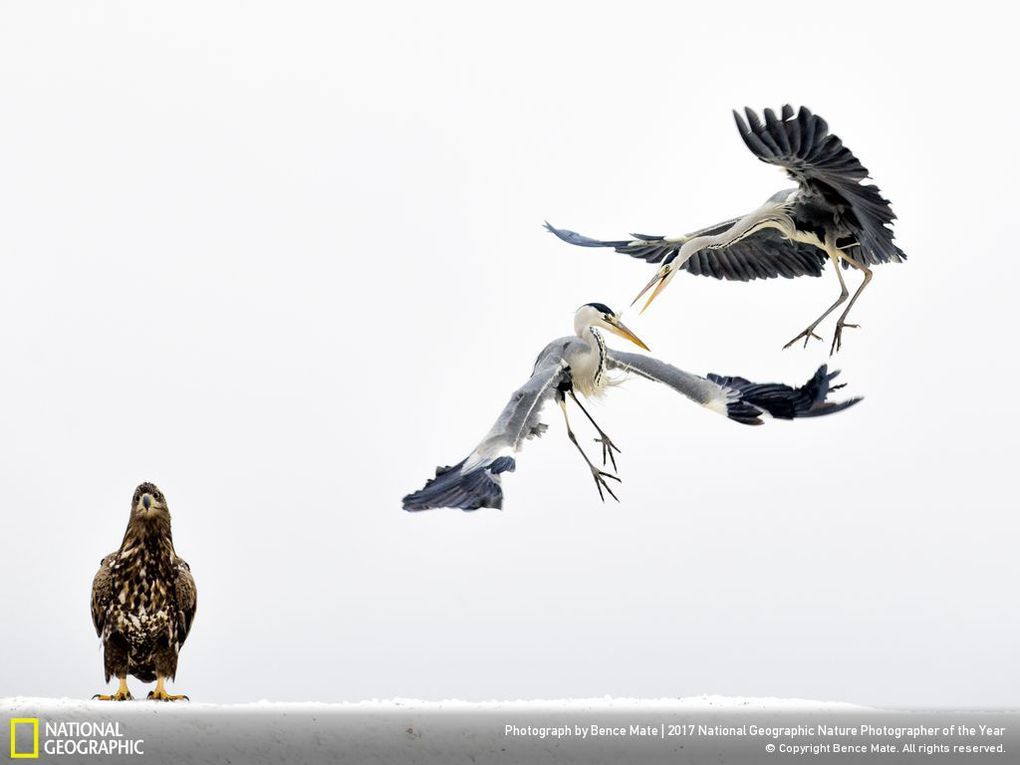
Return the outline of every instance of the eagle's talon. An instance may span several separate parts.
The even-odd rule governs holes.
[[[119,691],[111,695],[101,694],[95,694],[92,698],[92,700],[108,701],[128,701],[133,700],[133,696],[128,692],[121,692]]]
[[[176,695],[167,693],[164,689],[156,689],[148,693],[147,700],[153,700],[163,702],[172,702],[182,700],[190,702],[190,698],[184,694],[178,694]]]

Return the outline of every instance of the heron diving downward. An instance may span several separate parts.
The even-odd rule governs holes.
[[[711,374],[705,379],[646,355],[622,352],[608,348],[600,330],[612,332],[647,350],[647,346],[622,323],[617,314],[601,302],[581,305],[574,317],[575,335],[554,340],[538,355],[530,379],[513,394],[494,425],[469,456],[454,466],[436,468],[436,477],[403,499],[404,510],[415,511],[446,507],[467,510],[502,507],[501,474],[515,470],[515,456],[529,438],[540,436],[548,427],[541,420],[543,407],[554,399],[562,412],[568,436],[581,455],[594,480],[599,495],[605,502],[605,492],[618,501],[608,481],[620,481],[619,477],[596,466],[581,447],[570,424],[567,409],[567,398],[574,402],[596,429],[602,450],[602,468],[610,462],[615,472],[618,447],[593,419],[576,395],[593,398],[627,377],[637,376],[667,385],[691,400],[742,424],[759,425],[766,416],[789,419],[826,415],[848,408],[861,400],[857,397],[840,402],[826,401],[829,392],[843,386],[830,384],[839,372],[828,372],[824,364],[800,389],[778,384],[755,384],[741,377],[727,377]]]
[[[547,229],[568,243],[588,247],[611,247],[618,251],[662,266],[633,302],[653,290],[642,310],[646,309],[680,270],[721,279],[745,281],[778,277],[820,276],[827,260],[832,262],[840,287],[840,297],[819,317],[783,347],[820,337],[814,331],[827,316],[850,299],[836,323],[830,354],[840,349],[843,328],[858,326],[847,322],[850,310],[872,278],[871,265],[906,260],[906,256],[894,242],[891,225],[896,216],[876,185],[864,182],[870,173],[836,135],[829,133],[826,121],[802,106],[796,114],[790,105],[783,106],[779,117],[770,109],[764,109],[764,123],[750,108],[745,108],[746,121],[737,111],[732,112],[744,143],[761,161],[781,167],[799,187],[778,192],[753,212],[683,236],[653,236],[633,234],[631,240],[601,241],[545,224]],[[841,270],[851,266],[863,273],[863,281],[851,297]]]

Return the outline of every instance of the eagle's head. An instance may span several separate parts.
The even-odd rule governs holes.
[[[132,501],[132,519],[144,521],[161,521],[169,524],[170,516],[169,509],[164,495],[156,485],[145,481],[135,489]]]

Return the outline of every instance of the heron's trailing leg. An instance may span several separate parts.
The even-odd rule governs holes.
[[[183,694],[175,695],[169,694],[165,688],[165,677],[158,676],[156,688],[148,694],[147,699],[152,700],[163,701],[168,702],[182,700],[190,701],[189,697]]]
[[[566,408],[565,399],[562,395],[557,398],[564,417],[568,436],[580,453],[591,471],[594,480],[601,499],[605,502],[603,489],[607,492],[619,503],[619,500],[606,481],[607,478],[621,483],[621,479],[611,474],[598,469],[590,460],[580,446],[570,426],[569,419]]]
[[[862,263],[842,253],[841,257],[852,266],[863,272],[864,276],[863,281],[851,298],[849,303],[837,321],[832,344],[830,351],[830,356],[841,348],[841,339],[842,331],[844,327],[856,328],[860,325],[847,323],[846,319],[855,302],[872,279],[873,274],[872,270]]]
[[[123,701],[134,699],[129,691],[126,676],[119,678],[119,686],[117,692],[111,695],[97,694],[93,696],[93,700],[114,701]]]
[[[605,466],[608,458],[616,472],[618,470],[615,460],[614,451],[617,453],[622,453],[621,451],[604,431],[600,427],[581,403],[574,393],[570,390],[569,395],[589,420],[599,434],[599,438],[593,440],[602,445],[602,450],[603,466]]]
[[[813,331],[828,315],[845,302],[850,294],[841,271],[840,257],[846,257],[835,247],[834,243],[827,241],[826,251],[829,255],[841,287],[841,292],[839,298],[820,316],[803,331],[785,345],[784,349],[788,348],[802,338],[804,339],[804,347],[806,348],[810,338],[823,339]]]

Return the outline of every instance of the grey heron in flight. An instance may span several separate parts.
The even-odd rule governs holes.
[[[703,378],[646,355],[608,349],[599,329],[611,331],[647,350],[647,346],[619,321],[618,315],[602,303],[588,303],[577,310],[574,319],[575,335],[554,340],[538,355],[530,379],[512,395],[493,427],[466,459],[451,467],[440,467],[423,488],[402,498],[404,510],[415,511],[446,507],[473,510],[484,507],[502,508],[501,475],[516,469],[515,455],[529,438],[541,435],[548,427],[541,420],[542,408],[554,400],[562,411],[568,437],[581,454],[593,478],[601,498],[605,501],[605,492],[618,499],[607,480],[620,482],[618,476],[596,467],[580,445],[572,429],[567,411],[567,397],[577,404],[598,433],[597,443],[601,444],[603,468],[609,462],[616,471],[615,453],[621,451],[584,408],[576,393],[593,398],[630,375],[665,384],[695,402],[742,424],[759,425],[765,416],[788,419],[826,415],[846,409],[861,400],[854,398],[839,402],[826,401],[829,392],[843,386],[829,385],[839,372],[828,372],[824,364],[800,389],[778,384],[755,384],[743,378],[713,375]]]
[[[679,270],[720,279],[743,281],[778,277],[820,276],[827,260],[832,262],[840,287],[840,297],[817,319],[783,347],[788,347],[803,338],[806,346],[821,321],[850,298],[836,324],[830,354],[840,349],[843,328],[858,326],[846,322],[850,310],[872,278],[871,265],[906,260],[906,256],[894,243],[891,225],[896,216],[876,185],[864,182],[870,173],[836,135],[829,133],[826,121],[802,106],[796,114],[790,105],[783,106],[779,117],[770,109],[764,109],[764,123],[750,108],[745,108],[746,120],[736,111],[732,112],[744,143],[761,161],[781,167],[799,187],[778,192],[750,213],[683,236],[632,235],[631,240],[601,241],[546,224],[547,229],[568,243],[588,247],[606,247],[662,266],[633,302],[654,288],[643,310],[651,304]],[[841,270],[851,266],[863,272],[863,280],[851,298]]]

